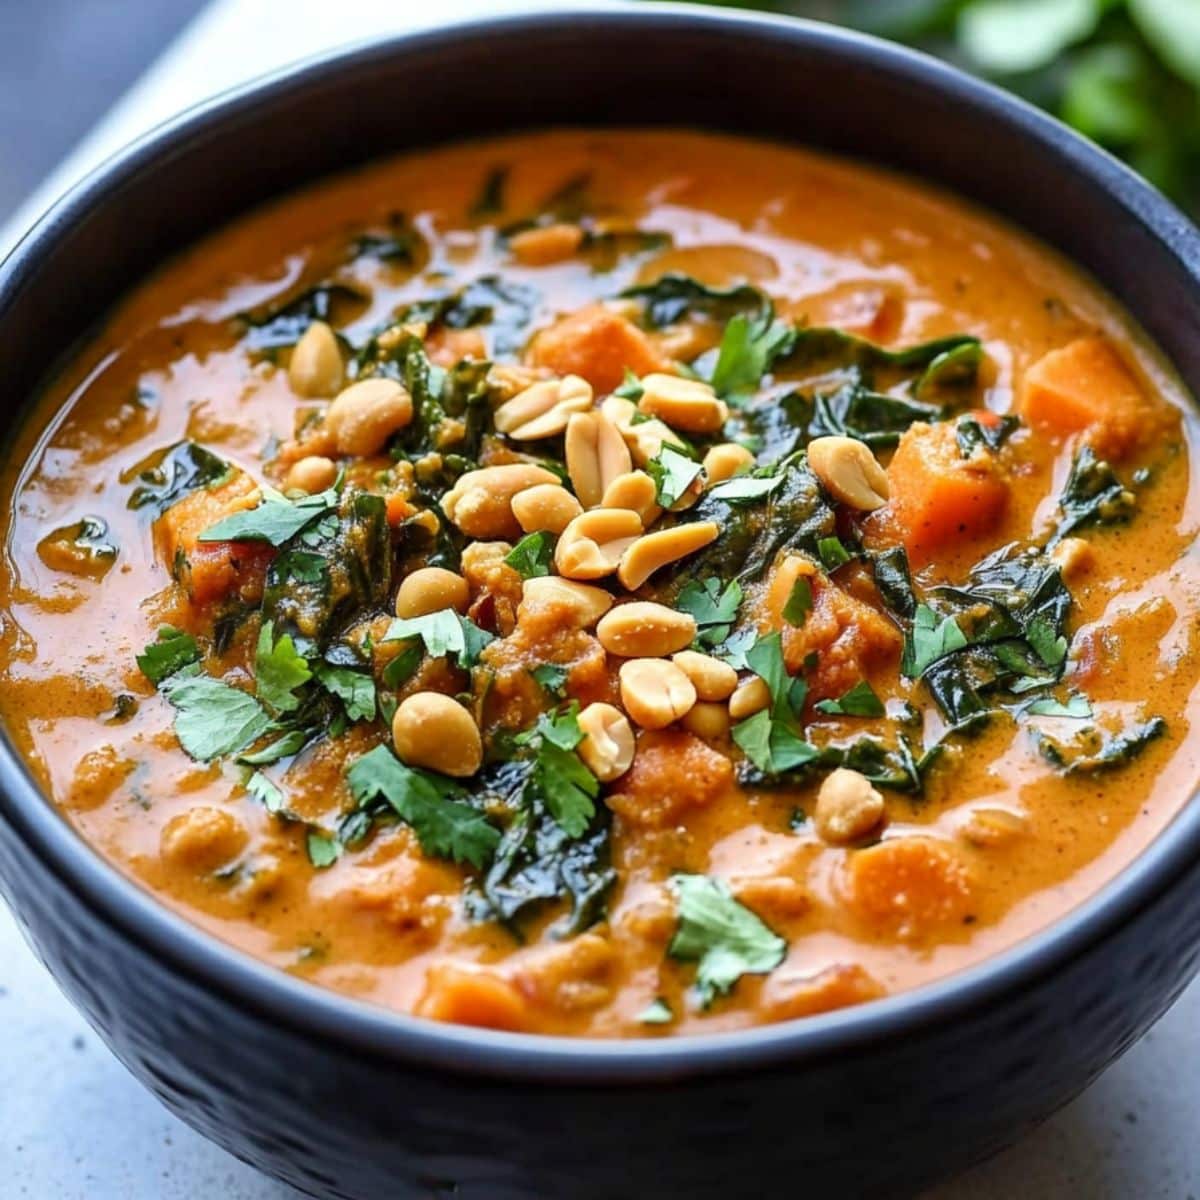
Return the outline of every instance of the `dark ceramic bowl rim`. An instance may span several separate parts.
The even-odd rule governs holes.
[[[310,1033],[363,1054],[487,1077],[597,1084],[666,1081],[747,1071],[777,1062],[812,1062],[911,1034],[991,1003],[1078,956],[1154,901],[1200,853],[1200,806],[1193,797],[1137,858],[1083,903],[1038,933],[981,963],[929,984],[858,1008],[734,1032],[655,1039],[609,1040],[506,1033],[434,1023],[372,1005],[291,976],[232,947],[173,912],[96,853],[43,796],[5,730],[0,730],[0,785],[10,798],[27,847],[37,852],[57,877],[105,919],[200,987],[217,992],[280,1026]],[[868,66],[886,67],[940,89],[948,103],[963,102],[1001,118],[1045,154],[1065,158],[1090,184],[1106,192],[1183,263],[1200,289],[1200,233],[1168,201],[1117,160],[1016,97],[915,51],[817,22],[672,4],[642,4],[635,7],[597,5],[561,13],[533,11],[359,43],[302,61],[228,91],[160,125],[91,172],[48,211],[0,264],[0,312],[18,300],[24,281],[36,272],[43,248],[173,146],[237,117],[264,99],[315,85],[321,78],[407,50],[431,49],[460,37],[515,32],[541,24],[592,20],[615,26],[739,28],[788,44],[807,44]]]

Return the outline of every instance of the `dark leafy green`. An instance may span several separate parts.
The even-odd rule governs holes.
[[[137,476],[139,482],[130,495],[128,507],[132,509],[149,509],[154,517],[161,515],[165,510],[189,493],[221,483],[231,475],[231,467],[227,462],[195,442],[185,441],[168,448],[156,462],[152,460]]]

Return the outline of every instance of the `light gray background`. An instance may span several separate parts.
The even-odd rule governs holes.
[[[282,1200],[297,1193],[263,1178],[206,1142],[163,1110],[124,1070],[64,999],[23,942],[7,910],[0,910],[0,1196],[53,1200]],[[958,1181],[932,1192],[927,1200],[1052,1200],[1087,1196],[1096,1200],[1196,1200],[1200,1195],[1200,989],[1198,983],[1139,1045],[1074,1103],[1022,1143]],[[51,176],[0,234],[0,253],[79,175],[137,134],[191,102],[266,69],[347,40],[520,5],[507,0],[440,0],[435,12],[411,0],[215,0],[88,138]]]

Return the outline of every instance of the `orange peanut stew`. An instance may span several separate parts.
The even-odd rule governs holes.
[[[326,986],[442,1021],[551,1033],[626,1036],[732,1029],[852,1005],[962,969],[1060,916],[1132,858],[1185,802],[1198,774],[1194,720],[1200,664],[1191,424],[1180,387],[1113,304],[1049,251],[956,201],[878,172],[779,147],[687,133],[555,133],[456,147],[381,164],[282,201],[195,247],[130,296],[44,399],[9,472],[0,707],[46,790],[98,850],[181,913],[254,955]]]

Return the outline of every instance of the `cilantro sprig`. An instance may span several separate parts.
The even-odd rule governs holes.
[[[461,668],[468,669],[476,664],[483,650],[495,637],[450,607],[417,617],[395,619],[382,640],[386,642],[420,640],[430,658],[453,656]]]

